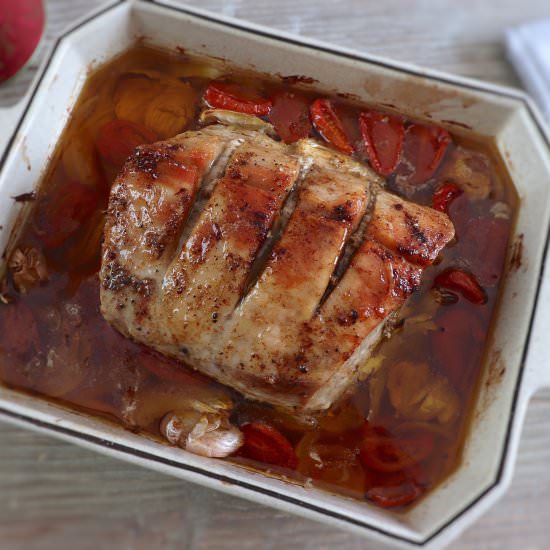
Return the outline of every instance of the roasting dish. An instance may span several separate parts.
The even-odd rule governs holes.
[[[260,68],[265,74],[304,74],[318,81],[315,85],[330,92],[353,93],[368,104],[391,106],[417,119],[435,121],[458,133],[472,129],[478,134],[492,137],[518,192],[520,205],[512,246],[523,239],[522,261],[509,268],[482,382],[462,465],[456,473],[414,508],[404,514],[386,513],[336,495],[296,486],[227,464],[213,464],[197,457],[177,452],[55,405],[2,388],[2,409],[7,418],[50,430],[92,446],[106,446],[106,451],[217,487],[311,515],[325,518],[374,536],[393,537],[406,542],[420,544],[449,536],[501,493],[509,479],[520,424],[530,392],[546,383],[543,348],[535,336],[540,320],[532,324],[546,238],[548,153],[536,112],[521,94],[436,75],[429,80],[410,67],[398,68],[379,60],[368,60],[350,52],[333,53],[319,44],[302,45],[294,39],[283,41],[264,30],[244,29],[233,22],[222,25],[208,16],[147,3],[114,5],[68,33],[58,44],[42,74],[3,165],[2,186],[6,197],[14,197],[33,190],[64,126],[67,107],[73,104],[92,60],[103,62],[132,45],[137,37],[163,48],[183,47],[193,52],[226,58],[240,66]],[[102,25],[106,32],[105,53],[88,51],[85,37],[94,31],[94,25]],[[23,203],[15,202],[4,214],[4,243]],[[32,139],[32,124],[48,124],[48,116],[53,117],[48,141]],[[54,75],[63,61],[72,82],[57,83]],[[54,93],[53,109],[47,115],[48,85]],[[207,47],[199,37],[207,31],[211,41]],[[252,56],[249,41],[262,43]],[[121,36],[120,29],[124,21],[132,23]],[[275,64],[271,48],[281,52]],[[186,41],[177,39],[185,28]],[[222,485],[219,479],[232,482],[231,486]],[[283,55],[299,52],[302,57]],[[525,347],[530,330],[530,346]]]

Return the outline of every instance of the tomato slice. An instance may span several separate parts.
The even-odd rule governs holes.
[[[398,176],[401,182],[410,185],[417,185],[425,182],[432,177],[439,165],[446,151],[451,140],[450,134],[444,128],[413,123],[406,128],[404,140],[402,160],[397,169]]]
[[[317,99],[310,105],[310,114],[312,122],[315,128],[323,138],[326,141],[342,152],[349,155],[353,154],[353,148],[349,140],[342,123],[335,111],[332,102],[327,99]]]
[[[257,116],[267,116],[270,112],[272,105],[271,99],[265,98],[256,92],[233,83],[225,82],[217,82],[215,81],[210,83],[205,92],[203,98],[209,107],[224,109]]]
[[[348,494],[361,498],[363,496],[365,484],[365,471],[357,456],[355,447],[353,443],[349,444],[336,438],[329,442],[314,440],[320,435],[311,432],[304,436],[299,444],[296,452],[299,456],[298,472],[307,477],[316,480],[319,485],[332,489],[336,486]],[[310,443],[306,443],[306,439],[310,433],[313,438]]]
[[[414,482],[409,481],[407,482],[393,486],[377,486],[371,487],[367,490],[365,495],[367,499],[384,508],[390,508],[404,506],[411,503],[420,497],[423,492],[422,488]]]
[[[139,355],[139,359],[142,366],[159,379],[176,383],[188,385],[206,384],[209,380],[201,374],[193,372],[183,365],[180,365],[154,352],[147,350],[143,350]]]
[[[402,119],[399,117],[376,111],[370,110],[361,113],[359,117],[359,125],[370,163],[376,172],[384,176],[388,176],[395,170],[401,155],[405,131]]]
[[[261,462],[285,467],[294,469],[297,465],[297,459],[293,447],[286,437],[273,427],[265,423],[259,422],[253,422],[240,427],[244,437],[244,443],[241,449],[241,454],[247,457]]]
[[[432,452],[434,448],[434,436],[430,432],[418,430],[402,436],[391,436],[387,430],[379,426],[372,426],[366,423],[363,429],[363,436],[360,451],[360,457],[365,466],[373,470],[386,473],[401,471],[426,459]]]
[[[442,288],[458,292],[466,299],[475,304],[481,305],[487,303],[487,294],[472,274],[459,269],[454,268],[443,271],[434,279],[434,288]]]
[[[309,102],[308,98],[300,94],[290,91],[283,91],[276,93],[273,97],[273,105],[269,115],[269,119],[282,140],[287,143],[292,143],[309,135],[312,129],[309,114]]]
[[[461,240],[459,234],[459,244],[462,248],[464,258],[469,262],[470,268],[481,285],[488,286],[494,286],[499,282],[506,256],[511,227],[511,220],[503,218],[475,218],[469,220],[465,230],[464,236]]]
[[[448,213],[449,206],[456,198],[463,194],[463,190],[455,184],[447,182],[440,186],[435,192],[432,198],[432,205],[434,209],[444,213]]]
[[[441,314],[437,316],[436,321],[439,330],[431,332],[432,353],[438,370],[447,376],[455,389],[462,390],[468,387],[475,372],[482,353],[484,343],[486,336],[487,320],[480,316],[479,309],[471,306],[464,308],[459,305],[449,308],[440,308]]]
[[[35,232],[42,242],[45,248],[50,249],[59,247],[81,227],[84,223],[90,219],[99,203],[98,193],[92,188],[77,181],[58,187],[52,194],[46,196],[43,202],[38,207],[34,224]]]
[[[126,160],[137,146],[147,143],[151,143],[157,140],[157,136],[147,128],[138,124],[124,120],[114,119],[103,125],[99,130],[96,142],[96,146],[102,158],[115,166],[120,167]]]

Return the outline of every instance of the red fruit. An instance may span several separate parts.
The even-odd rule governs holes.
[[[0,82],[12,77],[28,60],[36,48],[40,40],[44,27],[45,18],[42,0],[0,0]]]
[[[391,436],[387,430],[378,426],[370,426],[367,422],[363,429],[363,437],[360,449],[360,457],[365,466],[375,471],[385,473],[402,471],[427,458],[432,452],[434,448],[434,437],[432,433],[420,430],[416,430],[412,433],[400,436]]]
[[[511,226],[511,220],[502,218],[475,218],[468,221],[464,231],[464,236],[459,234],[459,243],[464,257],[468,262],[471,270],[481,285],[494,286],[499,282],[502,272],[507,250]]]
[[[454,387],[459,390],[463,390],[469,386],[472,377],[476,372],[483,349],[488,321],[479,314],[485,310],[469,306],[466,310],[458,305],[450,308],[441,308],[441,313],[435,321],[440,330],[431,332],[432,353],[439,371],[447,376]]]
[[[434,194],[432,198],[432,205],[434,209],[444,213],[448,213],[448,209],[451,203],[464,192],[456,185],[452,183],[445,183],[437,189]]]
[[[419,498],[423,492],[422,488],[412,481],[393,486],[374,486],[366,490],[365,498],[384,508],[389,508],[407,505]]]
[[[395,169],[400,158],[401,154],[405,130],[402,119],[398,117],[375,111],[365,111],[360,114],[359,121],[359,125],[370,163],[376,172],[384,176],[390,175]]]
[[[331,101],[327,99],[317,99],[310,105],[310,114],[312,122],[315,128],[323,138],[326,141],[342,152],[349,155],[353,154],[353,148],[349,141],[342,123],[335,111]]]
[[[115,119],[107,123],[100,128],[96,142],[96,146],[101,156],[106,160],[115,166],[121,167],[137,146],[147,143],[151,143],[157,140],[156,135],[148,129],[138,124],[128,121]]]
[[[309,117],[309,101],[306,97],[291,91],[277,92],[273,97],[273,104],[269,116],[270,121],[283,141],[287,143],[292,143],[309,135],[312,129],[311,123]]]
[[[207,88],[203,98],[209,107],[229,110],[252,115],[261,116],[267,116],[271,110],[272,104],[271,100],[263,97],[256,92],[233,83],[221,82],[211,82]]]
[[[451,140],[450,135],[445,129],[433,126],[429,126],[413,123],[405,131],[402,160],[399,165],[397,171],[401,182],[410,185],[417,185],[425,182],[432,177],[438,167]]]
[[[434,287],[440,289],[445,289],[458,292],[469,301],[475,304],[481,305],[487,303],[487,296],[485,291],[480,285],[473,275],[460,269],[448,269],[437,276],[434,281]]]
[[[259,422],[254,422],[243,426],[242,425],[241,430],[244,436],[244,443],[240,451],[243,456],[265,463],[294,469],[297,465],[297,458],[291,444],[286,437],[273,427],[265,423]]]

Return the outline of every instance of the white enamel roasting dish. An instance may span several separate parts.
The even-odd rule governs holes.
[[[505,373],[496,383],[481,384],[461,467],[448,479],[407,513],[396,513],[313,488],[304,488],[240,468],[227,462],[202,457],[156,443],[120,428],[33,397],[0,387],[0,418],[68,440],[94,450],[245,498],[293,512],[399,546],[441,546],[455,537],[503,494],[510,483],[522,425],[529,398],[540,388],[550,386],[550,355],[544,332],[550,324],[550,276],[545,268],[550,218],[550,138],[538,111],[526,95],[518,91],[407,65],[306,39],[178,5],[143,0],[114,2],[74,25],[58,39],[26,98],[13,108],[0,110],[0,247],[4,249],[15,226],[21,206],[10,198],[33,189],[39,182],[90,69],[131,47],[140,38],[144,43],[171,49],[180,46],[190,53],[222,57],[235,64],[272,74],[309,76],[319,81],[315,86],[330,92],[350,93],[371,104],[392,105],[412,117],[427,120],[461,133],[468,127],[479,134],[492,137],[520,195],[520,208],[513,243],[522,234],[524,248],[521,268],[507,271],[498,317],[482,377],[488,380],[495,367]]]

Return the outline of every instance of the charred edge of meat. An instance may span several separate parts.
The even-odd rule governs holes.
[[[404,300],[419,288],[421,281],[422,268],[410,263],[405,258],[396,257],[394,253],[383,245],[377,242],[377,247],[372,250],[384,263],[389,262],[391,266],[390,274],[392,283],[391,288],[392,295]]]
[[[280,240],[284,233],[292,215],[297,207],[299,191],[303,182],[310,170],[312,162],[302,160],[299,173],[291,189],[287,195],[276,219],[273,225],[254,260],[243,288],[243,292],[236,306],[236,309],[243,302],[263,273],[275,246]]]
[[[397,250],[400,253],[406,258],[417,263],[424,264],[430,263],[431,257],[442,237],[434,239],[433,244],[431,241],[420,228],[418,219],[405,210],[404,212],[406,225],[409,230],[410,240],[410,246],[398,245]]]
[[[329,218],[339,222],[351,222],[353,218],[352,214],[350,211],[353,205],[352,201],[348,200],[344,204],[338,205],[333,209],[329,217]]]
[[[406,258],[420,265],[425,265],[429,264],[435,259],[434,254],[445,240],[445,236],[442,232],[438,232],[428,237],[424,232],[420,229],[418,219],[406,213],[406,223],[410,230],[411,238],[411,242],[413,239],[421,246],[415,246],[413,241],[413,247],[398,246],[398,251]]]
[[[144,297],[148,297],[152,295],[154,282],[150,279],[140,279],[128,273],[128,271],[115,261],[111,261],[104,269],[103,274],[103,281],[102,285],[104,289],[114,292],[119,292],[128,287],[132,288],[136,293]]]
[[[199,189],[196,194],[195,199],[181,233],[178,244],[175,250],[176,256],[179,255],[184,245],[188,240],[198,222],[199,218],[217,183],[223,176],[230,157],[244,143],[244,139],[240,138],[229,140],[208,171],[203,177]]]
[[[393,268],[392,272],[394,284],[393,294],[404,299],[417,290],[420,285],[420,273],[411,266],[407,266],[405,272],[396,268]]]
[[[173,160],[175,155],[174,149],[164,144],[160,144],[144,145],[137,147],[134,153],[126,164],[123,169],[123,174],[129,170],[135,171],[146,174],[154,180],[158,179],[159,175],[157,169],[160,162]]]
[[[406,223],[410,230],[411,235],[413,236],[416,241],[423,245],[427,244],[428,240],[427,238],[420,228],[418,220],[416,217],[412,216],[405,210],[405,215]]]

